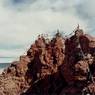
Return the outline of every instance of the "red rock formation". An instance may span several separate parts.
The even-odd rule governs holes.
[[[95,56],[93,50],[95,49],[94,44],[92,44],[92,38],[84,34],[82,29],[79,29],[79,26],[73,35],[69,38],[65,40],[61,35],[59,32],[58,32],[52,40],[48,40],[43,37],[43,34],[42,36],[38,36],[38,39],[32,44],[27,52],[27,54],[20,57],[19,61],[16,61],[11,64],[0,76],[0,95],[40,95],[40,94],[44,95],[48,95],[52,94],[57,95],[64,95],[62,94],[71,95],[76,95],[79,93],[81,94],[86,92],[89,91],[89,93],[95,93],[95,82],[94,84],[95,71],[94,69],[95,65],[94,60],[95,62]]]

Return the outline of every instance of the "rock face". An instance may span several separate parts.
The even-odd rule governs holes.
[[[50,40],[42,36],[38,36],[38,39],[32,44],[27,52],[27,54],[25,55],[20,56],[19,61],[12,62],[10,66],[6,69],[3,72],[0,76],[0,95],[82,95],[80,94],[84,95],[87,93],[95,95],[95,85],[94,81],[95,73],[95,63],[94,65],[95,59],[95,48],[93,43],[92,45],[92,42],[95,43],[94,37],[93,39],[88,35],[84,34],[82,29],[77,28],[74,35],[73,35],[69,38],[64,39],[60,33],[59,32]]]

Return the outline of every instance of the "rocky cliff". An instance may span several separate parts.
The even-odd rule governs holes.
[[[92,37],[84,33],[82,29],[77,28],[75,32],[74,30],[74,35],[68,38],[63,38],[61,34],[61,33],[58,32],[51,40],[42,36],[38,36],[38,39],[32,44],[27,52],[27,54],[25,55],[20,56],[19,61],[12,62],[10,66],[6,69],[3,72],[0,76],[0,95],[85,95],[88,93],[92,95],[95,95],[95,85],[94,81],[95,73],[95,38]]]

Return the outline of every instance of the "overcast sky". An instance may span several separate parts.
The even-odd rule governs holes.
[[[87,32],[92,35],[95,35],[95,12],[95,0],[0,0],[0,62],[10,62],[17,59],[17,58],[14,57],[18,57],[21,55],[25,53],[31,44],[37,37],[38,34],[45,33],[53,34],[57,29],[60,29],[60,31],[64,31],[67,34],[71,33],[77,26],[77,24],[80,24],[80,27],[86,32]]]

